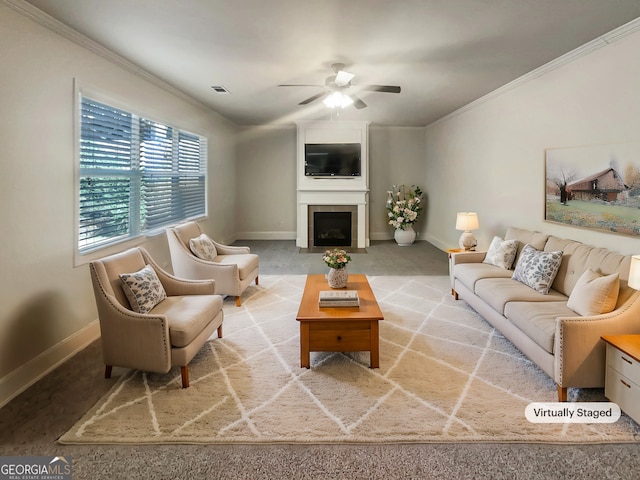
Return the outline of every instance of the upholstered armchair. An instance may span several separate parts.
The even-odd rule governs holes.
[[[106,379],[110,378],[113,366],[163,373],[169,372],[172,366],[181,366],[182,387],[186,389],[189,385],[188,364],[216,330],[218,337],[222,337],[223,301],[221,296],[215,294],[215,281],[193,281],[176,278],[160,268],[143,248],[134,248],[91,262],[90,270],[98,311]]]
[[[206,236],[197,222],[187,222],[180,225],[166,229],[174,276],[189,279],[214,279],[216,283],[216,294],[235,297],[236,305],[241,306],[240,296],[253,280],[258,285],[259,259],[258,255],[250,253],[250,248],[245,246],[229,246],[218,243]]]

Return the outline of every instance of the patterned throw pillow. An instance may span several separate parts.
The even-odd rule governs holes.
[[[517,253],[518,241],[517,239],[504,241],[501,237],[495,236],[490,245],[483,262],[489,264],[505,269],[511,269]]]
[[[602,275],[590,268],[581,275],[571,293],[568,300],[567,305],[570,309],[583,316],[589,316],[608,313],[614,310],[617,302],[619,291],[619,274],[615,273],[608,275]]]
[[[512,278],[532,288],[542,294],[548,294],[549,291],[561,264],[563,252],[561,251],[546,252],[537,250],[527,243],[521,253]]]
[[[207,235],[203,233],[199,236],[190,240],[190,248],[194,255],[203,260],[212,261],[216,258],[217,254],[217,250],[214,243]]]
[[[136,312],[144,314],[149,312],[158,304],[166,298],[166,293],[155,271],[150,265],[147,265],[137,272],[129,274],[121,274],[120,278],[123,283],[123,289],[128,299],[132,309]]]

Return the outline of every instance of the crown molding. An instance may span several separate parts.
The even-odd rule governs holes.
[[[35,22],[96,54],[150,83],[164,90],[197,107],[213,111],[207,106],[191,96],[128,60],[82,34],[23,0],[0,0],[0,4],[3,4]]]
[[[630,22],[607,33],[565,54],[510,82],[466,105],[427,125],[426,127],[439,124],[473,109],[501,95],[511,91],[554,70],[570,63],[599,49],[605,47],[634,33],[640,30],[640,16]]]

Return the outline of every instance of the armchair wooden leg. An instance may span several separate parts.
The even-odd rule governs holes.
[[[454,300],[458,301],[457,300],[459,299],[458,294],[455,290],[452,289],[452,294],[454,298]]]
[[[189,377],[188,366],[181,366],[182,387],[184,388],[188,388],[189,386]]]
[[[106,365],[105,368],[105,378],[107,379],[111,378],[112,370],[112,366],[110,365]]]
[[[567,402],[567,387],[560,387],[558,384],[557,388],[558,394],[558,401],[561,402]]]
[[[236,306],[239,307],[241,306],[241,301],[240,296],[236,296],[235,299]]]
[[[255,281],[255,285],[258,285],[259,283],[259,278],[260,277],[256,276]]]
[[[222,325],[220,325],[217,330],[217,334],[218,338],[222,338],[223,335],[222,330]]]

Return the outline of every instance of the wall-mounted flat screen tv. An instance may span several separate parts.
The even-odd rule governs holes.
[[[333,143],[329,144],[305,144],[305,175],[316,177],[353,177],[361,175],[361,144],[357,143]]]

